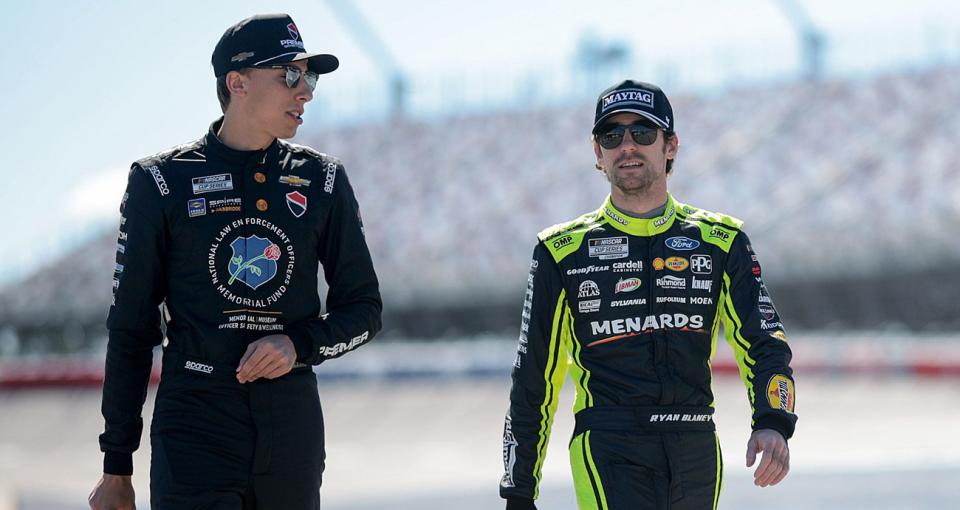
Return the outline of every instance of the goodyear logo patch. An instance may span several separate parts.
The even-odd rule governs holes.
[[[767,386],[767,398],[772,409],[779,409],[790,413],[794,413],[795,397],[794,383],[786,375],[778,374],[771,377]]]

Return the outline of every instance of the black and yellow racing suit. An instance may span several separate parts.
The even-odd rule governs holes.
[[[541,232],[531,263],[503,442],[505,471],[500,484],[500,495],[508,500],[508,508],[533,508],[561,385],[568,371],[576,389],[574,408],[576,428],[569,448],[579,508],[605,510],[644,508],[715,508],[722,481],[722,460],[713,422],[714,398],[711,388],[711,363],[721,322],[734,353],[753,411],[753,429],[772,429],[790,439],[796,422],[790,351],[779,316],[762,279],[760,265],[739,220],[678,203],[670,195],[662,216],[642,220],[617,211],[609,198],[600,209]]]

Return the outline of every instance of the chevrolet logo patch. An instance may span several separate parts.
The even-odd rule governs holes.
[[[304,179],[294,175],[285,175],[279,177],[279,182],[285,184],[297,187],[302,186],[309,186],[311,182],[310,180]]]

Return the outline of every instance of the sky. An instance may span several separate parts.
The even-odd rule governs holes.
[[[127,170],[132,161],[201,136],[219,113],[209,55],[226,27],[254,13],[286,12],[292,15],[309,51],[334,53],[342,60],[340,70],[321,78],[315,101],[307,109],[305,127],[321,128],[355,108],[362,114],[365,90],[383,90],[384,78],[326,1],[92,1],[40,1],[6,3],[0,16],[1,118],[0,213],[6,219],[0,247],[5,256],[0,268],[0,286],[14,282],[98,233],[115,228]],[[406,75],[425,90],[432,84],[503,83],[503,77],[537,73],[549,77],[566,73],[581,38],[626,42],[641,69],[676,69],[687,85],[709,92],[716,69],[759,69],[774,73],[797,68],[797,43],[790,24],[776,0],[587,2],[489,0],[484,2],[356,0],[352,3],[372,27]],[[917,55],[938,55],[960,62],[960,1],[918,0],[909,3],[871,0],[798,0],[829,40],[832,72],[862,72],[918,61]]]

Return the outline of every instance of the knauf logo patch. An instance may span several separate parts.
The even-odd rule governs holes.
[[[654,108],[654,96],[653,92],[641,89],[625,89],[612,92],[602,99],[602,110],[605,111],[614,106],[618,106],[622,103],[639,103],[652,109]]]

